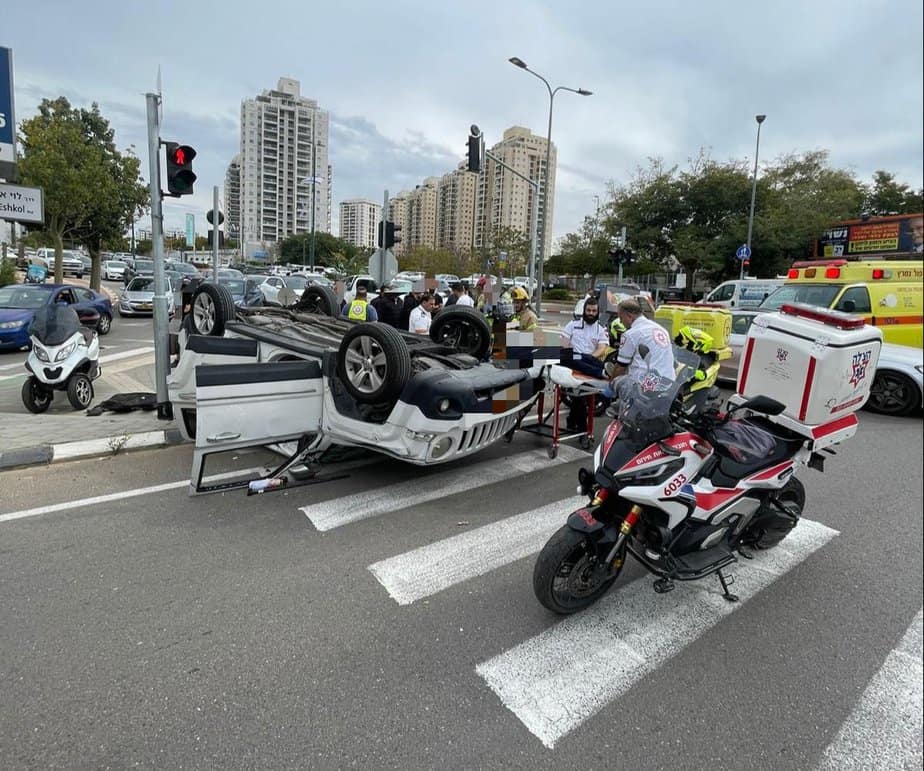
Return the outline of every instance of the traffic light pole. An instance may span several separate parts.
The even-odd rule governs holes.
[[[213,278],[217,283],[219,264],[219,232],[218,228],[219,216],[219,190],[218,186],[213,186],[213,217],[214,221],[212,225],[212,247],[213,269]]]
[[[172,406],[168,399],[166,380],[169,367],[169,325],[164,266],[164,253],[162,195],[160,185],[160,153],[159,116],[160,94],[146,93],[149,158],[149,181],[151,202],[152,244],[154,263],[154,287],[153,312],[155,369],[155,381],[158,419],[169,420],[173,419]]]
[[[507,164],[502,160],[485,149],[485,156],[525,181],[532,187],[534,195],[534,204],[532,211],[530,230],[530,254],[527,269],[528,290],[531,296],[533,291],[537,292],[536,314],[540,313],[541,293],[537,284],[534,288],[538,232],[539,186],[539,182],[533,180]]]

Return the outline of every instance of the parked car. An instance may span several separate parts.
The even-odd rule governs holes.
[[[38,308],[58,302],[63,302],[72,306],[81,320],[91,323],[101,336],[110,332],[112,317],[112,307],[109,298],[88,288],[65,284],[14,284],[0,288],[0,350],[18,350],[29,346],[28,328]]]
[[[190,263],[181,261],[171,261],[165,263],[165,268],[176,272],[180,274],[182,278],[179,285],[181,287],[186,285],[194,279],[200,277],[200,273],[196,267]]]
[[[122,291],[119,298],[118,308],[120,316],[152,315],[155,290],[153,276],[137,276],[132,278]],[[165,277],[167,284],[168,308],[168,314],[172,318],[175,312],[174,287],[169,277]]]
[[[281,290],[285,288],[291,289],[296,294],[296,300],[301,297],[301,294],[309,283],[309,278],[300,275],[280,276],[275,276],[271,275],[258,285],[267,305],[281,305],[278,295]]]
[[[79,252],[66,249],[62,251],[62,271],[65,276],[69,274],[81,279],[86,271],[83,261]],[[37,255],[43,259],[48,267],[49,274],[53,275],[55,267],[55,250],[52,248],[42,248],[37,251]]]
[[[348,304],[355,299],[357,286],[362,285],[366,287],[368,294],[368,298],[370,301],[378,296],[378,286],[373,277],[367,274],[349,276],[346,280],[346,284],[343,301]]]
[[[219,278],[219,283],[229,290],[235,305],[240,308],[250,308],[264,306],[264,296],[260,288],[260,284],[249,277],[243,279],[229,278]]]
[[[718,380],[735,385],[742,353],[750,326],[754,318],[761,312],[753,310],[732,310],[731,334],[729,336],[729,346],[732,352],[731,357],[720,361]]]
[[[134,264],[123,271],[123,280],[126,285],[135,277],[153,277],[154,271],[154,261],[149,259],[137,258]]]
[[[129,267],[124,261],[111,259],[102,262],[101,267],[101,271],[103,280],[123,280],[124,271]]]

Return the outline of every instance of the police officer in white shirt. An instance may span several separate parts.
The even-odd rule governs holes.
[[[411,310],[409,320],[408,331],[412,333],[424,335],[428,335],[432,319],[431,314],[435,304],[434,299],[432,294],[427,293],[420,299],[420,304]]]

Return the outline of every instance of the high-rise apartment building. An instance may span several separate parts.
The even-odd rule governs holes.
[[[550,221],[554,200],[557,152],[553,143],[550,158],[551,171],[547,194],[545,179],[545,161],[548,144],[545,138],[534,135],[529,129],[513,126],[506,130],[501,141],[490,148],[491,154],[529,179],[539,181],[538,198],[531,184],[502,165],[488,158],[480,174],[468,172],[463,161],[456,170],[439,177],[427,178],[411,192],[406,191],[389,200],[388,218],[402,225],[404,241],[394,249],[398,256],[417,246],[465,250],[478,248],[492,240],[492,234],[503,227],[518,230],[528,238],[532,238],[532,215],[537,206],[537,234],[543,234],[544,197],[548,194]],[[545,235],[545,245],[539,244],[539,254],[550,255],[552,231],[550,226]]]
[[[241,170],[241,157],[238,153],[229,165],[226,173],[224,189],[224,205],[225,223],[224,228],[225,232],[230,238],[239,239],[241,227],[241,188],[240,184]]]
[[[543,230],[544,196],[549,195],[549,209],[550,221],[554,203],[557,157],[557,151],[553,143],[550,158],[551,171],[547,192],[545,180],[545,161],[548,144],[546,139],[532,134],[529,129],[515,126],[504,131],[502,140],[491,148],[490,153],[526,177],[539,182],[539,197],[535,199],[533,186],[490,158],[486,158],[484,169],[479,176],[479,189],[477,196],[480,206],[479,217],[476,223],[475,241],[478,246],[492,232],[500,228],[513,228],[531,238],[533,206],[538,205],[537,219],[539,236],[545,231],[544,246],[540,241],[539,250],[540,255],[550,255],[552,229]]]
[[[362,248],[376,248],[378,225],[381,219],[382,205],[365,200],[354,199],[343,201],[339,205],[339,237],[347,242]]]
[[[257,98],[244,100],[241,106],[240,195],[240,218],[241,238],[244,243],[271,243],[294,234],[330,230],[331,183],[332,173],[328,158],[329,114],[319,108],[316,101],[300,96],[300,81],[280,77],[276,89],[265,91]]]

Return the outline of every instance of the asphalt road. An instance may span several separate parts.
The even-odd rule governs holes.
[[[565,621],[546,612],[532,595],[531,580],[535,552],[573,504],[577,468],[590,459],[573,446],[552,464],[540,439],[524,433],[454,466],[425,470],[374,456],[356,461],[348,478],[249,498],[240,491],[189,499],[184,488],[192,453],[184,446],[0,474],[0,754],[5,768],[525,768],[728,768],[901,767],[902,742],[921,768],[921,630],[900,645],[922,604],[922,421],[861,414],[861,429],[819,473],[803,473],[808,495],[806,519],[782,547],[734,567],[741,604],[725,604],[712,577],[661,596],[650,590],[651,579],[631,564],[604,602]],[[263,455],[235,455],[216,471],[260,466]]]

